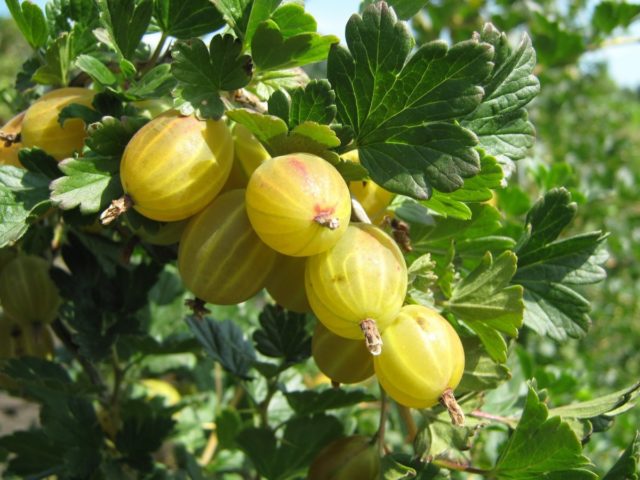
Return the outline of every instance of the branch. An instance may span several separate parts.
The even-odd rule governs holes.
[[[473,467],[468,464],[457,463],[453,461],[446,459],[433,459],[430,463],[439,467],[457,471],[463,471],[469,473],[473,473],[483,475],[490,473],[489,471]]]

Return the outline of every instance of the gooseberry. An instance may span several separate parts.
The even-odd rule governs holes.
[[[414,408],[427,408],[436,404],[447,389],[455,389],[459,383],[463,374],[465,359],[463,347],[459,337],[451,325],[433,309],[419,305],[405,305],[392,324],[386,328],[382,334],[384,348],[380,356],[374,358],[375,373],[383,388],[394,400],[403,405]]]
[[[278,255],[275,265],[266,281],[266,290],[277,303],[287,309],[295,312],[304,313],[312,311],[307,299],[304,282],[306,258],[302,257],[293,257],[282,255]]]
[[[363,330],[368,343],[377,347],[369,349],[375,354],[379,353],[379,337],[370,338],[368,333],[372,322],[382,332],[393,320],[399,312],[406,295],[407,285],[407,267],[401,252],[395,242],[378,227],[368,224],[350,224],[345,233],[332,249],[308,258],[305,273],[305,282],[308,299],[314,313],[325,326],[336,334],[350,339],[363,339]]]
[[[245,210],[245,190],[233,190],[219,196],[208,206],[190,220],[180,240],[178,255],[178,268],[186,287],[199,298],[210,303],[219,304],[234,304],[245,301],[264,288],[266,279],[275,263],[277,254],[260,240],[252,228]]]
[[[19,160],[18,153],[23,146],[21,142],[7,142],[0,139],[0,165],[10,165],[18,167],[23,167]],[[25,112],[22,112],[11,119],[3,126],[0,129],[4,134],[15,135],[20,133]]]
[[[308,475],[307,480],[378,480],[380,476],[381,462],[377,443],[369,437],[361,435],[355,435],[335,440],[320,451],[311,464]]]
[[[76,103],[87,107],[91,106],[95,92],[86,88],[69,87],[51,91],[44,95],[29,107],[24,116],[21,132],[21,139],[24,147],[38,147],[59,161],[72,156],[74,152],[81,152],[87,134],[84,122],[78,118],[67,119],[61,127],[58,119],[60,112],[67,106]]]
[[[31,255],[20,255],[7,263],[0,272],[0,299],[6,315],[15,322],[23,326],[37,323],[46,324],[52,322],[57,315],[59,306],[61,302],[57,287],[49,275],[49,262],[39,257]]]
[[[373,360],[363,340],[352,340],[334,334],[318,321],[312,337],[312,355],[315,362],[321,372],[333,381],[338,383],[351,384],[361,382],[371,377],[374,373]]]
[[[222,120],[200,120],[192,116],[182,116],[176,111],[170,111],[162,114],[149,122],[136,133],[125,148],[120,168],[121,179],[124,191],[131,199],[136,210],[143,215],[154,220],[169,222],[186,219],[206,207],[221,190],[229,174],[233,159],[233,144],[229,129]]]
[[[273,158],[265,161],[253,173],[248,183],[246,196],[249,219],[256,232],[265,243],[275,250],[283,254],[293,256],[309,256],[328,250],[337,242],[347,229],[351,211],[350,196],[346,184],[336,169],[322,158],[307,153],[298,153]]]
[[[384,217],[386,210],[393,198],[393,194],[380,186],[368,178],[367,180],[353,181],[349,182],[349,190],[362,206],[372,222],[377,223]],[[346,160],[351,161],[356,163],[360,163],[358,150],[352,150],[341,156]]]

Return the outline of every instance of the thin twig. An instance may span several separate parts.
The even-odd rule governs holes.
[[[489,473],[489,471],[473,467],[468,464],[457,463],[453,461],[446,459],[435,459],[430,462],[434,465],[451,470],[462,471],[469,473],[473,473],[477,474],[484,475]]]
[[[510,418],[489,413],[478,410],[475,410],[467,414],[471,417],[489,420],[505,424],[511,428],[515,428],[519,420],[512,418]]]
[[[380,410],[379,427],[376,433],[375,437],[378,443],[379,448],[381,456],[385,455],[384,443],[386,428],[386,424],[388,415],[387,400],[387,396],[386,392],[380,384],[379,385],[381,395],[380,400]]]
[[[140,72],[140,76],[143,76],[150,70],[155,66],[161,53],[167,39],[167,35],[164,31],[152,55],[149,60],[145,65]]]

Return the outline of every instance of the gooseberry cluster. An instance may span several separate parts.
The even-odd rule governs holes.
[[[392,398],[408,407],[425,408],[437,403],[445,391],[455,388],[463,375],[464,355],[459,337],[449,323],[434,310],[420,305],[404,305],[407,289],[407,268],[403,254],[395,240],[376,224],[352,220],[352,195],[375,223],[380,223],[393,196],[371,181],[346,183],[338,171],[325,159],[308,153],[293,153],[272,158],[256,138],[240,123],[231,130],[224,120],[204,120],[169,109],[155,116],[132,137],[124,151],[120,166],[120,177],[125,196],[113,204],[101,217],[105,225],[131,207],[146,218],[163,223],[155,233],[137,231],[142,240],[163,245],[178,243],[178,269],[186,287],[202,302],[225,305],[243,303],[264,288],[281,306],[296,312],[313,312],[319,320],[313,338],[313,356],[320,370],[337,383],[356,383],[375,375]],[[22,146],[38,146],[59,161],[81,150],[86,134],[84,125],[80,119],[70,119],[59,125],[58,116],[63,107],[75,102],[88,107],[93,99],[93,91],[67,87],[47,94],[3,128],[3,132],[20,132],[20,140],[2,148],[2,162],[19,166],[17,151]],[[0,294],[6,314],[20,323],[45,324],[52,319],[59,300],[41,258],[19,257],[4,268],[12,278],[20,278],[21,268],[30,263],[42,273],[28,289],[34,291],[51,290],[50,303],[21,301],[12,286],[13,297]],[[13,306],[14,300],[40,311],[17,311]],[[356,149],[344,155],[346,160],[359,162]],[[1,276],[0,289],[8,289]]]

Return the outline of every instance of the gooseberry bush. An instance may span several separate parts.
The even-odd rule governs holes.
[[[511,371],[527,336],[562,342],[585,336],[592,321],[585,286],[605,280],[606,232],[569,230],[578,213],[573,197],[581,194],[558,185],[535,198],[513,196],[521,162],[532,154],[536,133],[527,111],[539,91],[535,45],[508,15],[470,31],[450,25],[452,43],[430,39],[420,21],[423,10],[446,19],[439,6],[416,0],[366,1],[345,25],[346,46],[333,36],[318,34],[316,22],[301,3],[273,0],[54,0],[43,10],[31,3],[8,0],[6,5],[33,52],[17,76],[12,104],[17,114],[0,129],[0,387],[10,395],[39,405],[39,420],[30,428],[0,436],[5,478],[111,479],[447,479],[637,479],[638,437],[623,451],[611,451],[608,465],[594,465],[582,449],[615,418],[633,408],[640,384],[594,398],[559,403],[530,375]],[[613,25],[625,25],[636,12],[604,2]],[[551,63],[549,45],[542,42],[543,61]]]

